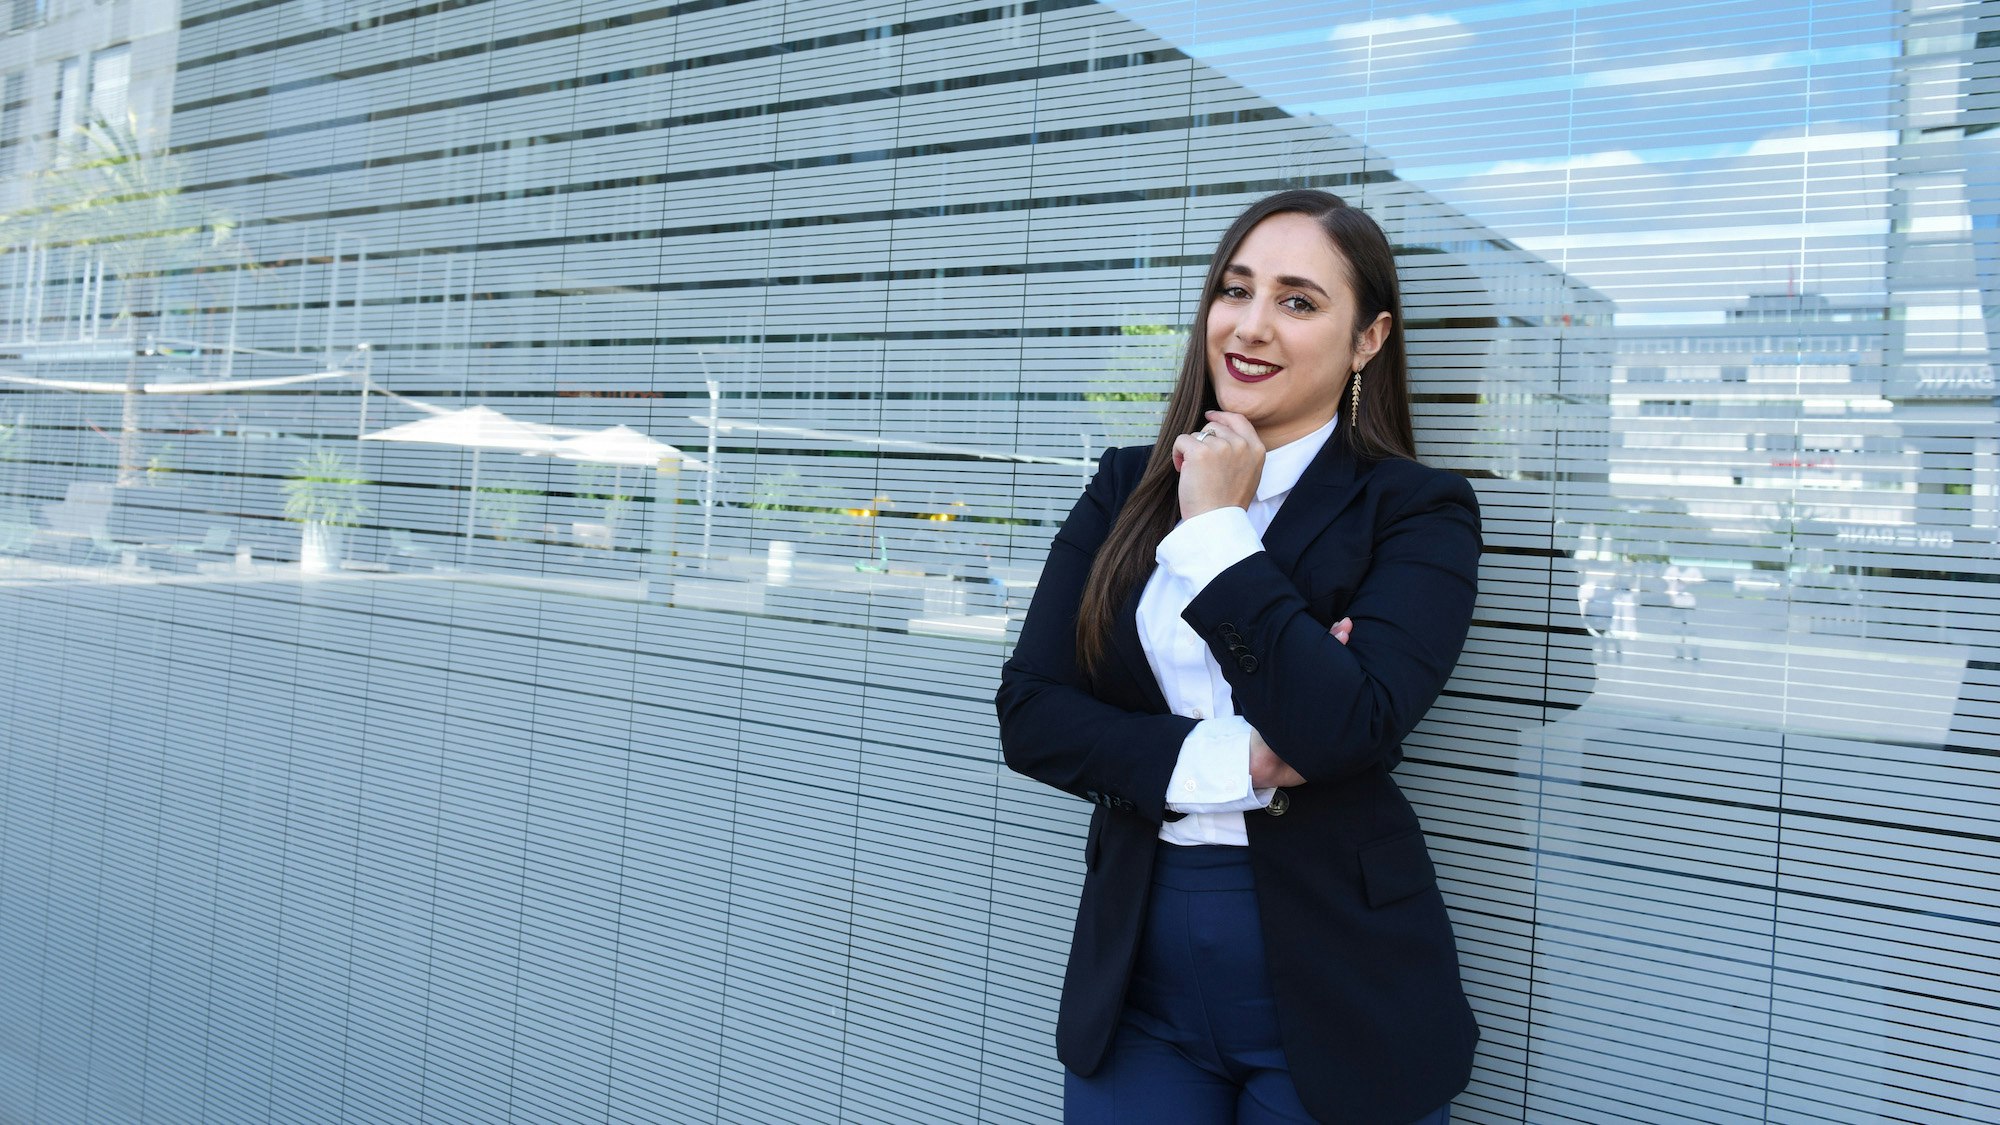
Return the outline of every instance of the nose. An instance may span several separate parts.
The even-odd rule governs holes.
[[[1263,300],[1251,300],[1242,309],[1235,324],[1234,335],[1246,344],[1260,344],[1268,341],[1270,334],[1270,310]]]

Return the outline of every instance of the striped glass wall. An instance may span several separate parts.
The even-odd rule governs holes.
[[[1421,451],[1474,483],[1485,510],[1481,597],[1465,657],[1397,774],[1426,819],[1485,1039],[1459,1121],[1991,1121],[2000,1116],[2000,648],[1993,619],[2000,467],[1990,319],[2000,286],[2000,4],[1891,0],[1649,5],[1620,0],[1502,0],[1468,5],[924,0],[114,2],[100,34],[0,41],[11,158],[0,266],[0,1121],[1055,1121],[1061,1104],[1052,1028],[1088,806],[1004,770],[990,700],[1052,535],[1102,448],[1149,438],[1215,236],[1244,203],[1281,186],[1324,186],[1369,209],[1396,243],[1406,291]]]

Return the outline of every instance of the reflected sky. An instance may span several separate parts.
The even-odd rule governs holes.
[[[1397,171],[1620,302],[1622,312],[1703,320],[1715,304],[1653,287],[1650,274],[1584,251],[1694,240],[1737,244],[1751,256],[1708,267],[1731,274],[1730,293],[1811,273],[1819,289],[1858,297],[1881,294],[1898,99],[1898,6],[1885,3],[1718,4],[1691,11],[1601,0],[1533,0],[1444,8],[1407,4],[1338,5],[1110,0],[1113,6],[1292,114],[1323,117],[1389,160]],[[1911,51],[1952,47],[1926,42]]]

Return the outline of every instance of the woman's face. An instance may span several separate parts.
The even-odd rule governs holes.
[[[1265,447],[1275,448],[1304,436],[1334,418],[1351,372],[1382,346],[1390,325],[1385,311],[1356,338],[1356,307],[1344,261],[1318,223],[1306,215],[1285,212],[1263,220],[1244,238],[1230,262],[1208,312],[1206,341],[1210,378],[1221,409],[1242,414],[1254,425]]]

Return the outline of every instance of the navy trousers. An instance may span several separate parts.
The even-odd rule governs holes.
[[[1066,1074],[1065,1123],[1076,1125],[1309,1125],[1315,1122],[1298,1100],[1282,1048],[1270,989],[1247,849],[1221,846],[1187,847],[1161,844],[1155,865],[1147,921],[1121,1024],[1103,1066],[1089,1078]],[[1447,1125],[1448,1104],[1413,1125]]]

